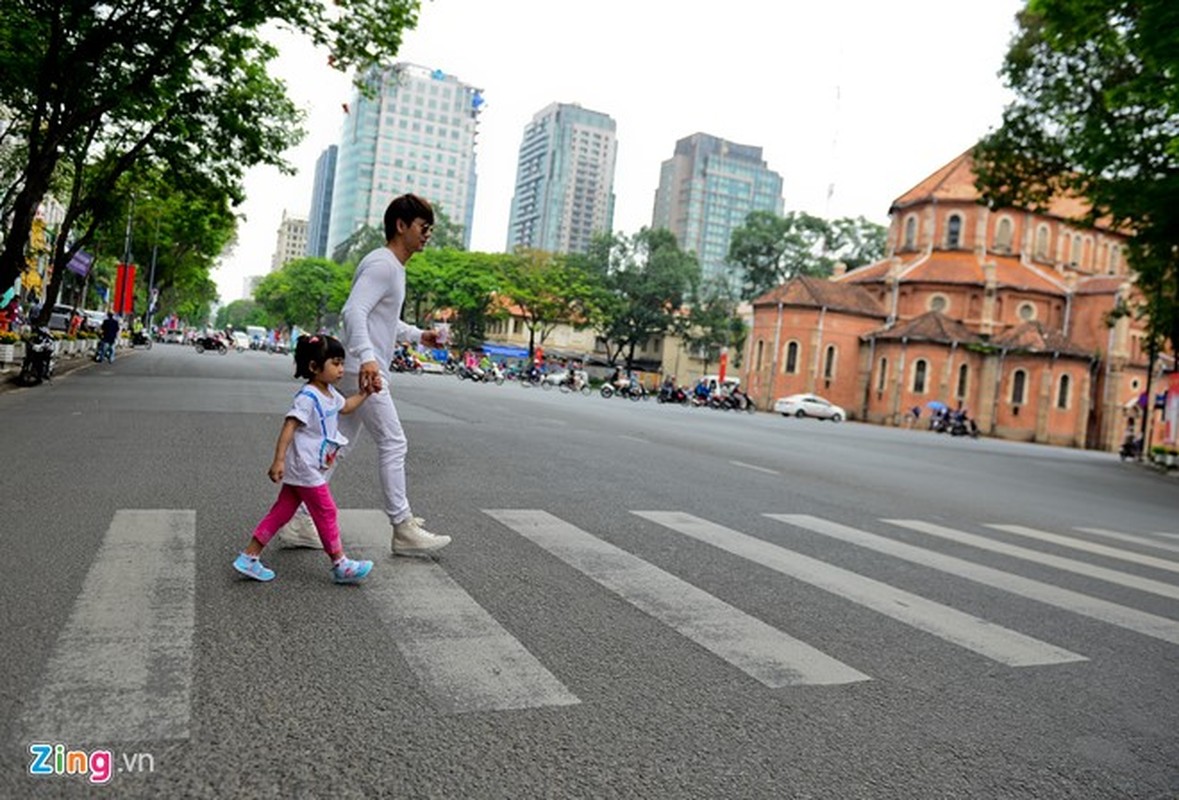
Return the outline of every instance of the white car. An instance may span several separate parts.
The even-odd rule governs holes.
[[[806,417],[813,417],[819,419],[828,419],[837,423],[848,417],[844,409],[819,396],[811,394],[797,394],[777,399],[772,410],[785,416]]]

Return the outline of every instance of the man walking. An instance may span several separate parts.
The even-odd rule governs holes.
[[[103,321],[101,325],[101,343],[97,358],[96,360],[100,362],[105,359],[108,363],[113,363],[115,352],[115,346],[119,331],[119,322],[114,316],[113,312],[108,312],[107,316]]]
[[[450,543],[450,537],[427,532],[413,515],[407,497],[405,467],[407,443],[390,391],[388,368],[398,341],[421,342],[430,347],[438,346],[436,334],[402,322],[401,313],[405,295],[405,265],[411,256],[425,247],[432,229],[435,215],[428,201],[410,193],[393,199],[384,215],[386,245],[367,254],[357,267],[348,299],[342,309],[344,345],[348,353],[342,385],[345,395],[372,391],[370,397],[355,413],[339,419],[339,431],[352,442],[362,424],[376,442],[385,511],[392,525],[392,551],[394,555],[421,555],[441,548]],[[280,534],[285,545],[320,547],[320,542],[301,513]]]

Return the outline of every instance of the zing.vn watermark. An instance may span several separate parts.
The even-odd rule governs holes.
[[[28,767],[29,774],[36,776],[57,776],[70,775],[87,776],[90,783],[104,784],[110,781],[114,772],[154,772],[154,757],[148,753],[121,754],[122,764],[115,764],[111,750],[98,749],[88,752],[81,750],[68,750],[63,743],[31,743],[28,748],[32,758]]]

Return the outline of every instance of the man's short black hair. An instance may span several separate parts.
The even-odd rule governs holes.
[[[414,194],[405,194],[392,200],[384,213],[384,230],[386,241],[392,240],[397,232],[397,220],[403,221],[407,227],[418,218],[422,218],[427,224],[434,225],[434,213],[432,207],[428,201]]]

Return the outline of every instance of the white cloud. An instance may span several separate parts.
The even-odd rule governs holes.
[[[615,229],[630,233],[649,223],[660,163],[671,156],[675,140],[699,131],[762,147],[767,164],[784,176],[785,207],[831,217],[861,215],[883,224],[891,201],[971,145],[998,122],[1008,95],[997,76],[1023,0],[903,0],[897,3],[856,0],[766,3],[759,0],[656,2],[649,0],[601,0],[576,6],[551,0],[426,0],[417,29],[407,32],[399,59],[443,70],[485,91],[477,150],[478,186],[471,247],[492,252],[504,249],[519,139],[531,116],[551,102],[575,102],[613,116],[618,126]],[[224,301],[241,297],[244,277],[267,271],[283,209],[304,217],[308,213],[315,158],[336,140],[350,90],[348,78],[326,67],[326,53],[286,36],[276,68],[296,102],[308,112],[306,141],[287,155],[299,175],[286,178],[270,167],[249,172],[238,246],[215,273]],[[831,182],[836,190],[829,204],[826,197]]]

